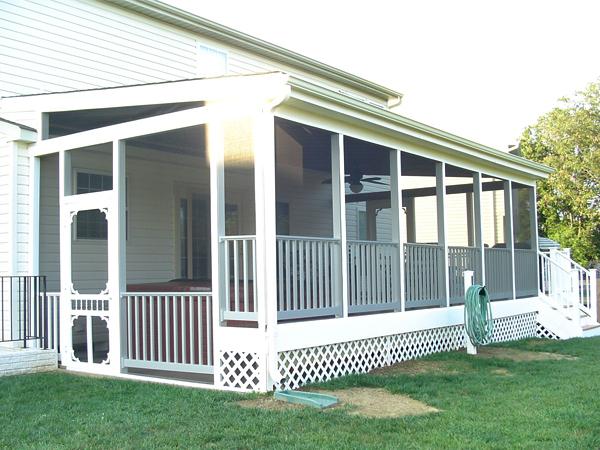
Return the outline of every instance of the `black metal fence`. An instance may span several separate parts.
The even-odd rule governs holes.
[[[53,327],[57,318],[50,316],[49,311],[53,316],[54,310],[48,307],[48,300],[46,290],[46,276],[0,276],[0,291],[1,327],[0,342],[21,342],[25,349],[33,341],[37,341],[37,345],[41,348],[49,348],[48,335],[49,328]]]

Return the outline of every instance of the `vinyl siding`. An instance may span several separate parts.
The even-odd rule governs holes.
[[[241,75],[271,71],[283,71],[329,85],[327,81],[304,71],[300,71],[281,63],[263,58],[247,51],[225,45],[215,40],[100,1],[90,0],[0,0],[0,56],[3,60],[0,69],[0,97],[157,82],[193,78],[202,75],[202,68],[198,66],[197,44],[200,44],[227,52],[228,74]],[[380,100],[355,92],[358,95],[376,102]]]
[[[9,275],[9,269],[9,206],[10,200],[9,175],[11,160],[9,156],[10,149],[9,144],[3,143],[0,139],[0,275]]]

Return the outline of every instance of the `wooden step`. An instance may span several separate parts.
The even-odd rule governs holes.
[[[585,331],[591,330],[593,329],[600,328],[600,324],[589,324],[591,325],[586,325],[582,327],[582,330]]]

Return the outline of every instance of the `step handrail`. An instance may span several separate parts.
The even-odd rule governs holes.
[[[549,265],[552,271],[562,274],[561,278],[568,276],[570,280],[569,284],[570,294],[572,300],[580,310],[589,316],[595,321],[597,320],[596,285],[596,271],[592,269],[586,269],[563,253],[558,251],[553,251],[549,252],[538,252],[540,258],[540,262],[542,289],[543,294],[549,293],[550,282],[547,278],[550,273],[547,269]],[[560,264],[557,260],[567,264],[568,270],[564,265]],[[564,279],[562,281],[562,288],[564,288]],[[554,257],[558,255],[556,259]]]

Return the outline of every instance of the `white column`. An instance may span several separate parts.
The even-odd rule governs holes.
[[[253,132],[254,140],[255,175],[256,221],[256,233],[257,251],[256,260],[258,280],[255,280],[258,296],[258,328],[266,334],[266,347],[264,351],[266,362],[266,389],[270,390],[279,380],[277,369],[277,355],[275,343],[277,326],[277,263],[276,218],[275,165],[274,115],[269,112],[261,112],[255,116]]]
[[[478,276],[480,284],[485,286],[485,259],[483,235],[482,204],[482,175],[479,171],[473,174],[473,193],[474,237],[474,245],[478,250],[479,258],[477,266],[479,272]]]
[[[209,160],[210,184],[211,259],[212,300],[214,363],[214,386],[219,386],[220,375],[219,352],[219,346],[222,341],[220,334],[224,303],[223,293],[226,288],[223,268],[225,263],[224,256],[223,244],[220,240],[225,234],[224,163],[224,130],[221,121],[210,121],[206,126],[207,155]]]
[[[39,275],[39,210],[40,188],[40,157],[30,156],[29,159],[30,168],[29,181],[29,199],[30,197],[29,211],[29,275]]]
[[[59,206],[60,228],[60,300],[61,307],[60,310],[60,348],[62,363],[66,365],[70,359],[69,350],[71,347],[71,330],[70,303],[72,282],[71,261],[71,240],[72,220],[70,212],[65,205],[65,197],[71,194],[72,186],[72,178],[71,155],[70,151],[62,151],[58,154],[59,158]]]
[[[109,343],[110,355],[110,372],[119,374],[121,370],[121,361],[125,354],[126,337],[125,322],[121,320],[124,315],[124,309],[121,303],[121,295],[126,289],[126,210],[126,144],[124,140],[113,141],[112,161],[113,171],[113,183],[110,204],[108,210],[108,285],[110,297]]]
[[[390,150],[390,182],[391,200],[392,222],[392,242],[397,244],[396,250],[393,256],[393,271],[392,288],[394,301],[399,300],[400,311],[405,311],[404,274],[404,263],[401,226],[402,204],[401,154],[401,150]]]
[[[513,227],[513,219],[512,182],[507,179],[504,183],[505,231],[505,238],[506,248],[510,250],[510,262],[509,275],[511,279],[512,287],[512,298],[515,299],[516,297],[514,268],[515,268]]]
[[[446,222],[446,204],[445,199],[446,195],[445,162],[436,162],[436,186],[437,208],[437,217],[438,245],[443,246],[443,274],[445,298],[445,306],[450,306],[449,291],[449,279],[448,252]]]
[[[332,273],[335,281],[335,298],[338,300],[342,317],[348,317],[347,262],[347,245],[346,232],[345,199],[345,179],[344,156],[344,136],[340,134],[332,134],[331,141],[332,179],[333,238],[338,241],[340,246],[337,257],[334,262]]]

